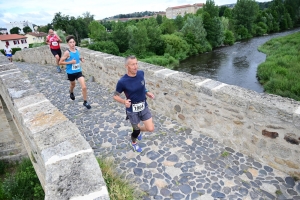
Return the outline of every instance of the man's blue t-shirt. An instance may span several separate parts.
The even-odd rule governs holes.
[[[76,60],[76,64],[67,64],[66,67],[66,73],[68,74],[72,74],[83,71],[81,70],[80,61],[80,54],[78,50],[77,51],[77,48],[75,52],[73,52],[68,49],[70,56],[70,57],[65,60],[67,62],[72,61],[74,59]]]
[[[146,97],[145,87],[144,72],[139,70],[138,70],[136,75],[135,77],[131,77],[126,74],[119,80],[116,87],[116,91],[121,94],[123,91],[125,94],[126,98],[131,100],[131,104],[139,103],[140,102],[145,101],[145,106],[147,106]],[[126,108],[127,111],[132,112],[132,105],[130,108]]]

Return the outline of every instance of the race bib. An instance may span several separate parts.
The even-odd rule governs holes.
[[[135,112],[139,112],[145,109],[145,102],[140,102],[142,103],[132,104],[132,111]]]
[[[79,63],[77,64],[72,64],[72,70],[76,70],[80,69],[80,64]]]
[[[58,42],[52,42],[52,46],[58,46]]]

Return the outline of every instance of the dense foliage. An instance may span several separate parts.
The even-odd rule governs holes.
[[[0,175],[5,177],[0,179],[0,200],[19,199],[41,200],[44,199],[44,192],[42,187],[40,183],[30,159],[25,159],[15,166],[10,165],[1,160],[0,163]],[[15,168],[15,173],[6,173],[13,168]]]
[[[273,0],[272,2],[258,3],[253,0],[237,0],[235,7],[216,6],[214,0],[206,0],[204,7],[200,9],[194,14],[187,14],[184,16],[178,16],[174,19],[169,19],[160,15],[148,19],[130,20],[125,22],[107,21],[103,21],[99,22],[94,20],[92,15],[87,12],[81,17],[76,18],[57,13],[52,22],[55,29],[60,29],[69,34],[75,35],[77,42],[86,37],[90,37],[95,43],[90,45],[89,48],[100,51],[116,55],[125,56],[130,54],[134,54],[144,61],[170,67],[189,56],[210,51],[223,45],[232,45],[236,41],[247,39],[254,37],[285,30],[299,26],[300,22],[300,0]],[[154,14],[150,12],[148,13],[136,13],[128,15],[119,15],[114,17],[135,17]]]
[[[29,32],[32,32],[32,30],[29,26],[25,26],[23,29],[23,31],[25,34]]]

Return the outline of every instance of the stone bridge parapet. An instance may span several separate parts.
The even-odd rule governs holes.
[[[0,55],[0,95],[3,99],[13,119],[37,174],[45,192],[45,200],[78,199],[109,199],[108,192],[100,168],[94,155],[93,151],[89,145],[81,135],[76,125],[72,123],[54,106],[50,102],[44,95],[40,93],[31,85],[30,80],[12,63],[5,62],[6,58]],[[2,138],[1,134],[5,134],[5,132],[0,132],[0,138]]]

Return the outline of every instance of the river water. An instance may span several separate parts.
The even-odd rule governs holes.
[[[258,51],[258,47],[273,38],[284,36],[300,31],[300,28],[278,33],[270,34],[270,35],[253,38],[249,40],[235,43],[233,46],[222,47],[210,52],[190,57],[180,63],[178,67],[174,68],[174,70],[186,72],[193,75],[196,75],[208,78],[232,85],[236,85],[245,88],[261,93],[264,91],[262,86],[259,82],[256,76],[257,70],[258,65],[262,63],[266,60],[266,55]]]

